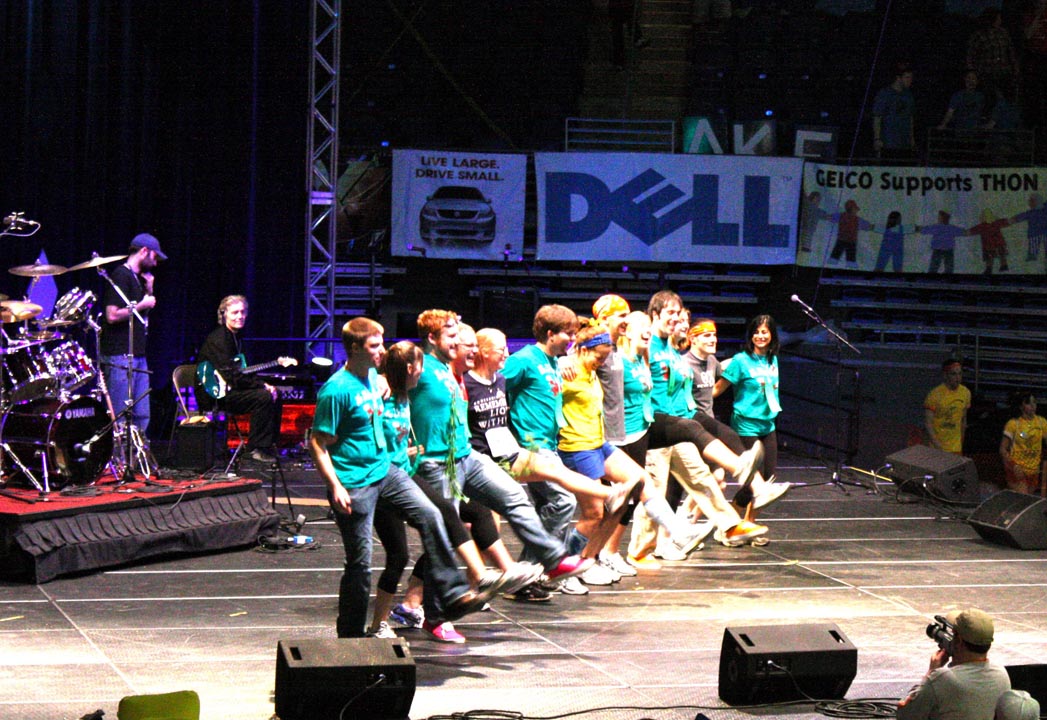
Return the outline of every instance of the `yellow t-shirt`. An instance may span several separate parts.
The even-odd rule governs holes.
[[[1012,443],[1010,457],[1018,467],[1030,474],[1038,475],[1040,471],[1043,439],[1047,431],[1047,419],[1036,414],[1032,419],[1027,420],[1023,417],[1013,418],[1006,423],[1003,434],[1010,439]]]
[[[567,425],[560,429],[559,449],[568,452],[574,452],[599,448],[604,444],[603,421],[603,390],[596,375],[579,367],[575,379],[563,382],[563,414]]]
[[[963,435],[962,420],[971,403],[971,393],[965,386],[959,385],[955,390],[951,390],[943,383],[932,389],[928,394],[924,402],[924,408],[933,412],[932,428],[944,451],[962,453]]]

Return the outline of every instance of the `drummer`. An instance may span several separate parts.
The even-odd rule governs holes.
[[[105,284],[102,304],[106,308],[100,343],[101,355],[100,359],[114,408],[118,413],[126,408],[129,400],[127,370],[129,360],[132,368],[132,397],[135,402],[129,413],[132,422],[144,436],[148,427],[150,416],[148,392],[149,388],[149,373],[146,358],[147,325],[149,313],[155,308],[154,279],[152,272],[161,260],[167,260],[156,237],[143,232],[132,239],[127,260],[109,272],[109,278],[135,306],[135,315],[109,282]],[[132,330],[129,347],[129,319]]]

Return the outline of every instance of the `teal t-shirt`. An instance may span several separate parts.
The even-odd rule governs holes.
[[[559,430],[566,425],[562,409],[562,381],[556,360],[532,343],[519,350],[508,358],[502,373],[505,378],[510,407],[511,428],[519,444],[525,448],[541,448],[557,451]]]
[[[624,369],[624,403],[625,431],[627,437],[647,430],[653,421],[653,411],[651,401],[652,382],[650,369],[645,358],[639,356],[632,358],[623,353],[622,358]]]
[[[425,449],[419,460],[446,462],[452,449],[456,460],[466,457],[471,453],[468,426],[468,405],[464,390],[448,364],[431,354],[427,354],[424,359],[423,370],[417,386],[409,391],[410,409],[416,442]]]
[[[313,430],[334,436],[337,440],[327,447],[339,481],[345,488],[365,487],[383,479],[389,471],[390,462],[383,425],[384,408],[381,393],[377,388],[377,372],[372,368],[365,379],[361,379],[343,367],[331,376],[318,393],[313,426]]]
[[[778,392],[779,379],[777,357],[768,361],[768,357],[742,352],[735,355],[730,363],[722,372],[722,377],[733,383],[734,399],[731,425],[740,436],[751,437],[761,437],[775,431],[775,419],[781,411]]]
[[[410,403],[391,396],[384,401],[383,427],[391,463],[410,473],[412,463],[408,456],[408,451],[411,427]]]
[[[691,376],[690,366],[679,352],[670,345],[668,339],[652,336],[649,347],[650,369],[653,383],[652,402],[654,412],[662,413],[679,417],[692,417],[694,412],[689,405],[694,401],[690,399],[689,380]]]

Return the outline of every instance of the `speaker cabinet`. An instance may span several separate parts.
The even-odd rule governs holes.
[[[977,468],[971,459],[922,445],[916,445],[887,456],[884,461],[891,466],[885,473],[904,489],[925,494],[937,499],[976,505],[980,500]]]
[[[211,422],[184,423],[175,428],[175,449],[173,463],[175,468],[202,472],[212,467],[215,463],[215,428]]]
[[[857,672],[857,649],[834,623],[725,628],[721,650],[719,672],[719,696],[724,702],[734,705],[748,705],[802,699],[799,689],[809,697],[817,699],[843,699]]]
[[[406,642],[401,639],[354,638],[350,639],[319,639],[283,640],[278,643],[275,688],[275,710],[281,720],[338,720],[342,718],[367,718],[371,720],[407,720],[415,691],[416,669]]]
[[[969,522],[982,538],[988,541],[1025,550],[1034,550],[1047,549],[1047,501],[1036,496],[1005,490],[994,495],[981,504],[970,516]]]
[[[1007,665],[1006,669],[1010,678],[1012,689],[1026,691],[1040,704],[1041,708],[1047,707],[1047,664],[1027,664],[1025,665]]]

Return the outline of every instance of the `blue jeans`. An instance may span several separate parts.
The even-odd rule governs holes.
[[[466,497],[477,500],[505,518],[523,543],[526,551],[548,570],[555,568],[566,552],[562,540],[552,536],[544,527],[537,513],[520,484],[499,467],[491,458],[473,450],[470,454],[456,461],[457,481]],[[418,475],[435,488],[450,498],[450,487],[444,463],[436,461],[424,461],[419,466]]]
[[[150,419],[150,398],[146,395],[150,388],[150,378],[146,358],[142,357],[134,357],[132,362],[133,376],[133,398],[138,401],[130,412],[130,420],[145,437]],[[109,394],[113,404],[114,411],[118,414],[127,407],[127,359],[125,355],[108,356],[102,355],[101,359]]]
[[[429,559],[427,587],[423,602],[427,619],[438,624],[443,616],[443,608],[469,591],[469,583],[458,568],[439,512],[410,477],[396,466],[392,466],[383,480],[368,486],[348,489],[352,512],[348,514],[336,509],[334,515],[345,549],[345,565],[339,588],[337,631],[338,637],[362,637],[365,633],[371,577],[373,515],[379,498],[386,500],[414,526],[419,528],[424,549]]]

